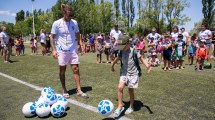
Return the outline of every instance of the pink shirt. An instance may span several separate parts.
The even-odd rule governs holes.
[[[140,41],[139,48],[142,49],[143,49],[144,45],[145,47],[145,42],[144,41]]]

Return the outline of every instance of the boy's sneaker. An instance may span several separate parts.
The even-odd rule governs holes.
[[[129,114],[133,112],[134,110],[133,109],[129,107],[125,112],[125,114]]]
[[[114,112],[113,115],[114,118],[118,118],[123,111],[124,111],[124,107],[120,108],[122,109],[117,108]]]
[[[177,71],[179,68],[180,67],[176,67]]]
[[[168,68],[169,71],[171,71],[171,68]]]
[[[197,71],[201,72],[203,70],[197,69]]]
[[[165,72],[167,70],[165,66],[164,69]]]

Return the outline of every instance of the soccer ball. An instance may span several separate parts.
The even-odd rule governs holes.
[[[112,102],[108,100],[102,100],[98,105],[98,111],[101,115],[108,116],[113,112],[114,107]]]
[[[54,92],[50,92],[48,93],[43,96],[44,102],[48,103],[50,105],[54,104],[57,100],[56,94]]]
[[[60,94],[56,94],[57,100],[57,101],[63,98],[64,97]]]
[[[41,92],[41,95],[44,96],[49,93],[55,93],[54,89],[52,87],[46,86],[46,88],[45,86]]]
[[[45,103],[44,99],[41,95],[34,103],[36,107],[41,103]]]
[[[65,107],[65,110],[68,106],[66,105],[68,104],[68,100],[61,95],[60,94],[56,94],[57,99],[57,103],[59,103]]]
[[[35,110],[36,107],[34,103],[33,102],[29,102],[25,104],[22,108],[22,113],[27,117],[31,117],[35,115],[36,113],[36,108]]]
[[[50,107],[48,103],[41,103],[37,106],[36,110],[36,114],[40,117],[45,117],[49,115],[51,110],[50,111]]]
[[[61,104],[57,102],[58,103],[54,103],[51,107],[51,114],[55,117],[61,117],[65,112],[65,107]]]

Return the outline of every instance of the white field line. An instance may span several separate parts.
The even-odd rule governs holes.
[[[0,75],[4,77],[14,81],[22,84],[32,88],[39,91],[42,91],[43,87],[40,87],[26,82],[13,77],[8,75],[1,72],[0,71]],[[98,113],[98,112],[97,108],[87,104],[80,102],[79,102],[75,100],[72,100],[71,98],[67,100],[69,101],[67,102],[69,102],[77,106],[79,106],[88,110]],[[120,120],[132,120],[128,118],[124,116],[123,116],[118,119]],[[111,116],[112,115],[108,116],[111,117]]]

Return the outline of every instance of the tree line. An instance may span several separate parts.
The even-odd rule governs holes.
[[[36,33],[38,36],[40,29],[46,29],[47,32],[50,32],[53,21],[57,20],[63,16],[61,9],[61,3],[67,4],[72,6],[74,10],[74,19],[78,21],[79,27],[81,33],[96,33],[100,32],[108,34],[113,27],[115,23],[119,24],[120,29],[133,35],[133,34],[138,33],[146,34],[151,31],[151,27],[155,27],[160,34],[167,31],[170,32],[172,31],[172,27],[176,25],[183,25],[187,22],[191,20],[187,15],[183,13],[184,9],[190,7],[190,3],[186,0],[138,0],[135,2],[132,0],[116,0],[112,3],[107,0],[97,0],[95,3],[95,0],[58,0],[55,5],[45,11],[41,10],[42,9],[36,10],[32,12],[20,10],[16,15],[16,22],[15,24],[3,22],[0,23],[1,25],[5,25],[8,29],[9,34],[16,35],[28,35],[33,33],[32,27],[33,25],[33,20],[32,16],[34,15],[34,18]],[[214,7],[214,0],[202,0],[202,13],[204,16],[204,21],[206,21],[214,30],[214,16],[215,12]],[[196,14],[202,14],[200,13],[193,13]]]

